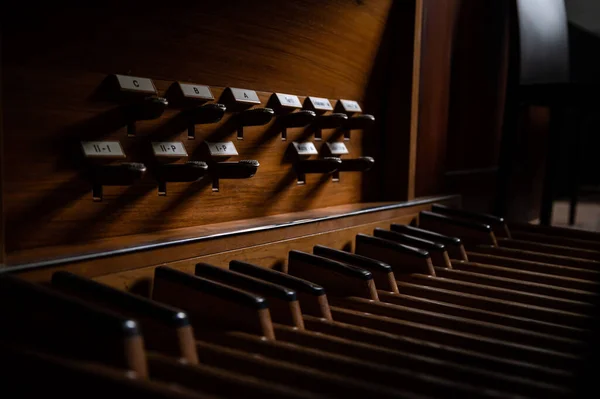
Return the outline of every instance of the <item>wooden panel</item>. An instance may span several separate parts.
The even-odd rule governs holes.
[[[257,159],[261,164],[257,176],[249,180],[222,181],[220,193],[213,193],[206,181],[195,184],[169,184],[167,197],[157,197],[155,182],[150,174],[132,188],[106,188],[103,203],[92,203],[89,184],[82,178],[80,165],[73,161],[72,144],[82,139],[121,139],[131,161],[151,161],[145,152],[148,141],[160,137],[184,141],[193,159],[202,159],[199,150],[204,139],[235,139],[235,133],[227,118],[217,125],[198,126],[196,141],[187,141],[185,132],[176,122],[177,109],[169,109],[159,120],[138,123],[138,138],[126,138],[123,129],[111,124],[116,104],[99,100],[97,89],[107,74],[120,73],[153,78],[161,95],[173,81],[180,80],[220,87],[232,86],[259,90],[264,107],[271,91],[363,101],[364,111],[380,117],[389,109],[395,117],[366,136],[354,131],[349,144],[350,156],[373,155],[384,165],[377,148],[386,130],[407,138],[411,122],[414,10],[414,1],[379,0],[366,2],[301,0],[251,2],[232,0],[177,7],[150,7],[137,1],[94,9],[77,5],[67,8],[43,6],[32,16],[27,8],[12,4],[4,13],[2,73],[5,117],[3,124],[7,150],[4,155],[6,181],[7,247],[8,253],[35,247],[80,243],[96,239],[195,226],[359,202],[365,198],[382,200],[377,183],[372,184],[359,174],[342,174],[341,183],[332,183],[329,179],[311,175],[306,186],[298,186],[285,155],[289,141],[309,136],[303,129],[290,129],[287,142],[282,142],[273,126],[246,128],[244,142],[236,142],[241,159]],[[403,66],[394,76],[396,87],[388,93],[387,75],[372,77],[373,72],[390,69],[386,52],[391,49]],[[405,174],[404,155],[390,154],[395,173]],[[386,30],[401,29],[400,39],[387,44]],[[385,186],[403,190],[404,179]],[[382,168],[374,170],[369,179],[378,182]],[[400,101],[385,109],[389,95]],[[341,132],[328,131],[323,138],[339,137]]]
[[[338,249],[354,251],[354,238],[358,233],[371,234],[376,227],[389,228],[390,223],[409,224],[417,214],[411,214],[378,222],[354,226],[348,228],[286,240],[205,256],[196,257],[180,261],[167,263],[168,266],[193,274],[195,265],[202,262],[221,267],[227,268],[231,260],[239,260],[261,266],[280,270],[287,266],[288,253],[292,250],[298,250],[312,253],[313,245],[323,245]],[[139,292],[146,292],[151,283],[156,265],[138,269],[96,277],[95,280],[117,288]]]
[[[410,19],[403,18],[403,24],[389,24],[386,32],[390,46],[387,50],[389,59],[389,69],[380,72],[387,76],[384,87],[385,92],[381,122],[384,134],[380,136],[379,149],[379,156],[383,161],[379,163],[382,178],[380,182],[381,199],[389,201],[400,201],[414,199],[414,186],[416,158],[416,136],[418,128],[419,96],[419,87],[421,44],[421,34],[423,15],[423,5],[422,0],[413,1],[396,1],[390,13],[390,20],[398,20],[401,15],[412,15]],[[399,49],[410,49],[411,56],[407,56],[408,51]]]
[[[248,2],[244,0],[228,0],[217,2],[203,2],[177,7],[169,4],[150,8],[146,2],[135,0],[126,3],[108,1],[94,8],[87,5],[69,4],[68,8],[60,8],[63,1],[59,0],[51,5],[40,5],[34,16],[28,7],[11,4],[3,17],[5,64],[57,69],[72,73],[83,70],[104,73],[119,73],[163,79],[178,79],[220,86],[246,87],[258,90],[287,92],[335,98],[340,97],[361,100],[365,89],[392,0],[361,2],[342,0],[309,0]],[[69,76],[71,85],[79,81],[77,74]]]
[[[433,2],[425,10],[426,22],[424,26],[421,77],[421,99],[417,161],[417,179],[416,196],[431,195],[442,192],[454,192],[462,194],[464,208],[490,212],[495,193],[500,139],[503,114],[507,68],[508,41],[505,2],[490,4],[476,0],[453,0],[441,3]]]
[[[414,218],[420,211],[430,209],[432,203],[456,204],[457,197],[439,197],[428,200],[405,204],[405,206],[380,211],[351,213],[344,217],[344,209],[361,209],[354,206],[346,206],[314,211],[269,217],[232,223],[170,231],[161,233],[98,241],[78,246],[57,247],[54,251],[42,252],[42,250],[26,251],[21,260],[33,262],[34,256],[41,257],[56,258],[57,262],[25,264],[12,269],[22,277],[34,281],[48,281],[53,273],[58,270],[67,270],[86,277],[91,277],[171,262],[285,240],[349,228],[353,226],[383,222],[396,218]],[[150,247],[155,243],[174,241],[175,245],[156,247]],[[286,224],[292,220],[296,221],[304,215],[306,222]],[[94,255],[102,251],[109,251],[106,256],[85,256],[90,254]],[[130,252],[121,252],[128,248],[138,249]],[[200,236],[208,239],[197,240]],[[285,217],[292,218],[286,221]]]
[[[506,19],[502,17],[507,15],[505,2],[483,2],[476,0],[463,0],[456,24],[453,59],[452,81],[448,130],[447,171],[451,171],[489,168],[498,166],[499,144],[503,114],[507,66],[507,46],[508,40]]]
[[[0,270],[5,264],[5,225],[4,202],[4,195],[5,197],[4,188],[4,152],[3,115],[4,111],[3,104],[3,83],[1,78],[3,65],[3,53],[0,47]],[[2,37],[0,34],[0,44],[2,41]]]
[[[445,167],[447,131],[448,126],[450,90],[455,31],[462,0],[446,0],[442,2],[431,0],[424,0],[424,19],[421,43],[420,101],[418,117],[418,126],[416,164],[415,193],[417,197],[425,195],[432,195],[442,191],[442,177]]]
[[[473,211],[488,213],[492,212],[492,205],[496,194],[497,186],[497,176],[498,168],[493,167],[489,168],[460,170],[448,172],[444,174],[444,186],[447,191],[461,193],[462,207]]]
[[[538,218],[540,209],[548,141],[548,132],[550,120],[550,113],[548,108],[532,106],[521,108],[519,132],[517,138],[516,149],[513,160],[513,172],[510,186],[508,187],[507,220],[527,222]]]
[[[244,141],[238,141],[236,129],[224,131],[231,113],[218,124],[196,127],[196,140],[187,140],[187,131],[169,132],[168,141],[183,141],[192,159],[205,159],[203,141],[234,141],[240,156],[231,159],[257,159],[261,164],[255,178],[240,180],[221,180],[219,192],[212,192],[211,180],[206,178],[197,183],[169,183],[167,197],[158,197],[154,177],[148,172],[143,180],[131,187],[106,187],[103,203],[93,203],[89,183],[81,177],[76,169],[60,165],[69,154],[48,151],[48,147],[36,145],[38,141],[48,139],[46,130],[36,131],[42,126],[54,131],[53,121],[58,124],[83,125],[78,137],[91,139],[86,134],[89,124],[86,113],[64,112],[59,119],[48,120],[41,125],[35,120],[23,136],[23,124],[13,125],[29,107],[24,107],[18,110],[11,110],[11,117],[7,119],[7,132],[20,132],[19,136],[7,134],[6,145],[14,149],[6,155],[7,176],[6,185],[11,195],[6,198],[9,251],[33,247],[66,243],[84,242],[95,239],[235,220],[342,204],[360,202],[362,173],[343,173],[339,183],[332,183],[330,176],[312,175],[308,176],[306,185],[299,186],[286,152],[291,142],[306,136],[302,129],[288,129],[288,141],[282,141],[273,126],[244,128]],[[139,123],[139,137],[127,138],[123,131],[105,134],[102,139],[120,139],[129,161],[143,162],[149,165],[153,162],[151,155],[142,150],[150,148],[150,141],[163,134],[166,120],[174,118],[179,111],[171,110],[158,121]],[[353,131],[351,141],[346,143],[352,157],[362,156],[361,131]],[[162,94],[168,88],[169,82],[155,80],[158,89]],[[103,75],[97,74],[90,90],[102,81]],[[324,141],[333,137],[337,133],[325,130]],[[265,104],[268,100],[269,93],[261,92],[260,97]],[[58,95],[62,88],[56,86],[53,95]],[[219,97],[221,90],[216,88],[213,93]],[[35,166],[27,168],[23,162],[28,162]],[[45,119],[44,111],[40,111],[39,117]],[[325,144],[315,143],[319,150]]]

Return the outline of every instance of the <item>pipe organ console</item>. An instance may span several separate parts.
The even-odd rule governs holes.
[[[600,235],[590,232],[507,223],[501,218],[460,210],[458,195],[414,198],[414,187],[423,1],[304,0],[251,2],[228,0],[170,7],[139,2],[95,5],[52,3],[32,12],[22,5],[2,6],[2,198],[0,292],[0,390],[8,397],[59,396],[65,398],[147,397],[152,398],[282,397],[295,398],[342,397],[566,397],[576,392],[577,372],[589,355],[600,271]]]

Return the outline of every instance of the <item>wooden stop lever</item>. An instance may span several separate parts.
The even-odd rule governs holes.
[[[334,129],[342,127],[348,119],[347,115],[343,113],[331,113],[333,114],[323,115],[317,116],[314,120],[312,127],[314,130],[315,140],[322,140],[322,129]]]
[[[213,191],[219,191],[219,179],[245,179],[253,177],[257,172],[260,165],[257,160],[241,160],[239,161],[217,162],[211,163],[210,169],[213,180]]]
[[[185,111],[185,116],[188,121],[188,139],[192,140],[195,139],[195,126],[199,124],[211,124],[220,122],[225,114],[226,110],[226,106],[219,103],[213,103],[209,104],[205,104]]]
[[[127,186],[131,185],[136,181],[142,178],[146,171],[146,166],[141,163],[133,163],[125,162],[125,163],[102,165],[91,165],[89,172],[92,185],[93,195],[93,200],[97,202],[102,201],[103,197],[103,186]]]
[[[127,132],[128,136],[132,137],[136,135],[136,122],[143,120],[151,120],[160,118],[164,112],[168,105],[168,101],[164,98],[160,97],[147,97],[140,101],[132,104],[124,108],[125,115],[127,122]]]
[[[278,118],[278,123],[281,128],[282,139],[283,141],[287,140],[287,128],[295,128],[304,127],[312,123],[316,117],[316,113],[312,111],[308,110],[301,110],[296,112],[290,113],[283,115]]]
[[[361,157],[353,159],[342,159],[342,164],[338,170],[341,172],[365,172],[369,170],[374,166],[375,162],[374,158],[365,156],[366,157]]]
[[[305,184],[306,180],[306,174],[331,174],[337,171],[342,164],[342,159],[335,157],[326,157],[324,158],[311,160],[309,159],[298,159],[294,164],[294,168],[298,177],[298,184]]]
[[[340,172],[366,172],[370,170],[374,166],[375,162],[374,158],[365,156],[353,159],[341,159],[341,164],[339,168],[334,173],[333,177],[333,181],[339,181],[339,176]]]
[[[365,130],[369,128],[374,125],[375,121],[375,116],[368,114],[363,114],[348,118],[344,125],[344,136],[345,140],[350,140],[350,134],[351,130]]]
[[[274,109],[268,108],[254,108],[247,110],[243,111],[237,114],[236,121],[238,125],[237,134],[238,140],[243,140],[244,131],[244,127],[249,126],[260,126],[265,125],[271,121],[275,115]]]
[[[157,166],[155,173],[158,184],[158,196],[166,196],[167,191],[166,186],[166,182],[194,182],[200,180],[207,174],[208,166],[205,162],[199,161],[188,161],[181,164],[165,164]]]

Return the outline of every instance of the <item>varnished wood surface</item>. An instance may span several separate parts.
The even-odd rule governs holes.
[[[555,355],[543,350],[539,350],[517,345],[510,345],[505,342],[465,333],[460,333],[452,330],[399,320],[391,317],[379,316],[332,306],[332,312],[334,319],[352,324],[356,324],[394,334],[416,334],[421,338],[429,341],[447,344],[463,348],[467,348],[512,360],[526,361],[530,359],[533,363],[565,370],[576,363],[576,357],[567,355]]]
[[[411,296],[402,294],[394,295],[388,292],[379,291],[380,299],[384,302],[403,305],[415,309],[429,310],[439,312],[446,314],[495,324],[503,326],[507,326],[550,334],[559,337],[563,337],[581,340],[589,336],[589,334],[586,330],[555,324],[518,316],[494,312],[467,306],[447,302],[443,302],[416,296]]]
[[[425,276],[425,275],[414,274],[405,276],[398,276],[399,280],[420,285],[483,296],[490,298],[516,302],[530,305],[543,307],[549,310],[562,310],[580,316],[585,319],[584,315],[592,316],[594,311],[594,305],[588,302],[576,301],[532,293],[525,291],[519,291],[496,287],[489,285],[482,285],[457,279]]]
[[[221,344],[226,344],[231,347],[257,353],[280,360],[293,359],[297,364],[315,368],[326,371],[333,370],[344,375],[361,375],[362,379],[369,381],[379,387],[378,397],[395,397],[407,395],[413,397],[406,390],[427,395],[441,394],[444,390],[456,393],[456,386],[449,381],[417,373],[410,370],[385,365],[370,361],[366,361],[343,354],[328,352],[282,341],[269,341],[244,333],[233,332],[228,334],[214,337]]]
[[[582,343],[575,340],[557,337],[544,333],[537,333],[517,328],[509,327],[451,315],[432,310],[417,309],[392,303],[367,301],[362,298],[348,298],[342,299],[336,298],[331,300],[333,305],[362,312],[430,325],[440,327],[504,341],[527,345],[533,348],[540,348],[551,349],[557,352],[569,353],[571,351],[581,351],[585,347]]]
[[[441,288],[399,281],[398,284],[399,291],[407,295],[420,297],[437,301],[446,302],[460,305],[473,307],[484,310],[527,318],[531,318],[546,322],[571,326],[578,328],[586,328],[591,319],[574,313],[527,304],[494,298]]]
[[[384,347],[354,341],[336,336],[320,334],[309,331],[298,331],[286,326],[277,329],[278,335],[282,340],[304,346],[342,355],[351,353],[353,357],[359,358],[365,361],[387,366],[421,372],[435,384],[445,384],[448,388],[447,392],[462,392],[477,396],[482,394],[473,385],[471,380],[464,375],[452,379],[450,375],[458,375],[453,373],[459,365],[433,361],[424,357],[417,357]],[[500,386],[499,381],[494,381],[489,386],[501,390],[507,386]],[[466,371],[463,367],[462,372]]]
[[[168,110],[160,120],[138,122],[138,135],[128,139],[122,129],[115,132],[94,132],[94,126],[101,123],[103,114],[115,108],[112,104],[96,110],[73,111],[100,85],[105,75],[95,74],[81,81],[92,81],[86,89],[79,88],[80,93],[69,93],[65,83],[46,89],[50,104],[37,106],[37,124],[29,127],[25,113],[32,113],[26,106],[15,110],[9,106],[6,121],[6,145],[15,148],[6,155],[6,191],[12,193],[6,198],[7,226],[7,248],[9,252],[35,247],[68,243],[80,243],[97,239],[238,220],[357,202],[361,201],[362,173],[342,173],[340,181],[334,183],[328,175],[309,175],[306,185],[298,185],[288,149],[292,141],[312,140],[313,136],[300,129],[288,129],[288,141],[282,141],[273,121],[270,125],[244,128],[244,141],[238,141],[235,126],[227,122],[233,113],[228,113],[221,123],[196,126],[196,140],[187,140],[187,128],[179,131],[172,126],[180,110]],[[261,163],[256,176],[248,179],[220,180],[220,192],[213,192],[211,179],[207,177],[196,183],[169,183],[167,197],[158,197],[156,180],[150,172],[132,186],[104,188],[104,200],[100,203],[92,201],[90,184],[81,174],[84,170],[82,165],[63,165],[78,154],[67,146],[78,140],[120,140],[129,162],[143,162],[150,168],[155,161],[148,153],[151,141],[160,141],[160,135],[163,141],[183,141],[191,160],[210,161],[204,153],[205,141],[233,141],[240,155],[231,160],[256,159]],[[352,139],[346,143],[352,157],[373,154],[361,150],[361,131],[353,131]],[[173,82],[155,80],[159,92],[162,96]],[[68,96],[61,101],[67,110],[47,111],[62,96]],[[24,92],[22,87],[8,88],[8,96],[17,97]],[[336,133],[331,130],[324,130],[323,141],[332,140]],[[260,97],[265,105],[272,93],[262,92]],[[57,77],[46,77],[43,81],[56,82]],[[212,89],[218,99],[222,88]],[[326,145],[322,142],[315,145],[319,151]],[[20,104],[15,98],[11,104]],[[25,80],[27,75],[15,79]],[[59,117],[54,112],[63,112]]]
[[[582,258],[559,255],[557,255],[550,253],[527,250],[515,249],[503,247],[497,247],[484,245],[473,248],[473,252],[485,253],[492,255],[504,256],[521,260],[528,260],[536,262],[565,266],[572,268],[585,269],[593,272],[600,273],[600,261],[591,260]]]
[[[569,289],[559,286],[555,286],[529,281],[517,280],[510,278],[499,277],[471,271],[458,270],[436,267],[436,276],[455,280],[496,287],[527,292],[527,293],[538,294],[550,297],[567,299],[582,302],[593,303],[597,295],[593,292]]]
[[[188,259],[193,260],[202,256],[296,238],[375,223],[371,228],[388,226],[384,222],[397,218],[399,223],[409,224],[421,210],[429,208],[433,202],[449,203],[454,201],[456,197],[441,197],[391,205],[391,209],[372,207],[374,204],[355,204],[295,214],[282,215],[215,225],[171,231],[160,233],[103,240],[77,246],[69,246],[48,248],[46,254],[40,250],[22,252],[22,260],[32,261],[41,258],[56,258],[56,263],[51,262],[46,266],[42,263],[25,264],[19,274],[27,279],[39,281],[48,281],[53,272],[59,270],[68,270],[83,276],[92,277],[128,270]],[[352,245],[353,239],[349,234],[341,246]],[[112,255],[118,255],[120,261],[115,263],[111,254],[104,251],[118,250]],[[165,243],[169,242],[174,245],[152,247],[149,245]],[[369,232],[360,228],[355,232]],[[74,254],[78,255],[72,258],[63,258]],[[320,242],[313,241],[314,245]]]
[[[416,159],[414,185],[414,195],[419,196],[442,192],[444,188],[442,180],[445,169],[449,114],[451,86],[455,48],[461,44],[456,42],[455,35],[459,12],[466,2],[458,0],[447,0],[440,2],[433,0],[422,0],[426,15],[422,24],[420,77],[421,85],[419,94],[420,104],[418,118],[418,133],[416,137]],[[471,21],[470,25],[477,22]]]
[[[255,355],[247,352],[212,343],[197,340],[197,350],[202,353],[202,360],[205,364],[236,371],[259,378],[267,378],[271,381],[275,381],[293,387],[300,387],[310,385],[312,391],[330,395],[354,395],[358,393],[369,395],[377,392],[377,386],[336,374],[332,371],[324,371],[304,366],[299,366],[286,360],[278,360]]]
[[[591,269],[587,269],[565,266],[558,264],[538,262],[538,261],[525,260],[514,257],[511,257],[509,253],[503,255],[499,254],[491,254],[475,252],[470,252],[469,256],[473,261],[512,269],[523,270],[539,273],[548,274],[559,277],[564,277],[587,281],[589,283],[596,284],[600,279],[600,271]]]
[[[388,46],[382,47],[379,55],[381,59],[385,59],[386,68],[375,69],[373,77],[375,81],[382,82],[385,87],[386,101],[382,104],[384,111],[382,111],[381,126],[387,134],[380,136],[377,145],[379,149],[378,155],[384,161],[375,166],[381,171],[381,179],[375,186],[385,200],[409,200],[414,198],[416,155],[416,142],[418,131],[418,122],[421,62],[421,41],[424,12],[422,0],[414,1],[395,1],[390,12],[391,19],[397,19],[399,16],[409,14],[412,18],[404,20],[402,24],[390,24],[386,29],[386,37],[389,41]],[[372,89],[366,104],[377,102],[382,98]],[[396,48],[410,49],[412,57],[404,57]],[[395,76],[390,81],[386,76]]]
[[[378,345],[403,352],[419,353],[425,356],[430,356],[461,364],[476,364],[483,369],[494,372],[501,372],[505,374],[513,374],[534,379],[543,379],[552,378],[558,382],[563,383],[569,379],[569,373],[547,367],[535,367],[528,363],[518,362],[507,359],[482,354],[471,349],[465,349],[452,346],[447,342],[440,344],[421,339],[408,338],[405,334],[393,334],[366,327],[354,321],[361,320],[360,313],[346,309],[345,313],[348,317],[348,323],[338,321],[331,323],[315,317],[305,316],[307,328],[329,334],[343,337],[357,341]]]
[[[56,65],[63,68],[128,73],[127,67],[135,63],[134,75],[158,78],[169,72],[176,72],[184,79],[194,82],[207,82],[219,86],[239,86],[255,89],[268,78],[264,90],[296,93],[309,90],[322,97],[360,97],[367,82],[391,1],[376,1],[368,3],[357,3],[338,0],[321,2],[311,0],[282,3],[274,0],[253,4],[237,0],[229,0],[223,3],[199,4],[183,8],[171,7],[144,8],[141,0],[117,7],[113,3],[91,15],[86,8],[74,7],[67,12],[55,7],[42,7],[43,14],[16,22],[4,17],[5,62],[13,64]],[[97,31],[95,46],[86,46],[88,38],[72,36],[73,29]],[[27,15],[27,8],[12,4],[6,16],[15,18]],[[356,51],[341,56],[343,50],[351,48]],[[72,20],[85,13],[89,18]],[[238,75],[231,75],[231,71],[245,71]],[[362,21],[361,27],[354,24],[357,19]],[[122,46],[123,38],[127,38],[127,46]],[[65,1],[58,1],[55,6],[64,5]],[[20,41],[12,41],[18,33]]]
[[[544,284],[558,286],[565,288],[583,291],[593,292],[598,289],[598,284],[593,281],[553,275],[549,274],[530,271],[526,269],[510,268],[501,266],[507,261],[497,260],[498,266],[491,264],[490,259],[494,258],[491,254],[485,258],[481,258],[482,262],[470,262],[451,260],[454,269],[459,270],[464,270],[479,273],[483,273],[489,276],[495,276],[509,278],[524,281],[529,281]],[[528,263],[523,263],[522,266],[527,267]]]
[[[338,184],[323,176],[310,176],[306,185],[298,186],[285,153],[290,142],[313,135],[302,129],[288,129],[288,141],[283,143],[274,125],[244,128],[244,141],[236,141],[228,113],[221,123],[196,126],[196,141],[187,140],[186,129],[179,129],[177,119],[180,109],[170,107],[159,120],[137,122],[137,138],[127,138],[123,129],[113,124],[116,103],[103,101],[97,90],[107,75],[117,73],[152,78],[162,96],[173,82],[180,81],[210,85],[217,100],[225,86],[258,89],[264,107],[274,91],[299,95],[302,100],[308,95],[359,100],[377,118],[389,111],[391,115],[383,130],[377,126],[368,133],[353,131],[348,145],[351,158],[372,154],[382,165],[374,145],[385,132],[401,137],[408,134],[412,116],[418,109],[418,102],[411,101],[418,84],[413,85],[414,9],[412,1],[396,2],[392,15],[392,0],[365,2],[298,0],[283,3],[272,0],[253,5],[237,0],[199,5],[184,8],[147,8],[137,2],[92,13],[75,6],[63,13],[47,7],[45,19],[23,17],[26,11],[15,5],[7,8],[3,30],[3,91],[4,131],[6,148],[12,148],[4,153],[7,226],[7,249],[10,253],[24,249],[201,225],[357,202],[366,197],[383,199],[359,173],[343,173]],[[193,159],[199,159],[203,140],[232,139],[238,147],[239,159],[256,159],[262,164],[256,176],[249,180],[222,181],[220,193],[211,192],[207,179],[196,184],[172,183],[166,197],[159,197],[151,173],[132,187],[107,187],[103,203],[92,203],[89,184],[81,177],[81,166],[72,162],[71,144],[84,139],[121,139],[129,160],[146,161],[147,142],[159,137],[183,141]],[[384,32],[389,26],[402,27],[401,42],[394,42],[393,51],[408,67],[393,77],[399,89],[388,93],[388,75],[371,75],[391,62],[379,50],[390,47]],[[388,97],[403,98],[393,108],[381,110]],[[324,140],[341,140],[340,131],[325,131]],[[80,31],[94,31],[94,38],[71,33]],[[406,157],[393,154],[389,166]],[[407,166],[392,169],[408,174]],[[11,23],[22,17],[23,24]],[[373,169],[373,177],[382,171]]]
[[[279,241],[238,249],[166,263],[171,267],[190,273],[193,273],[196,264],[200,262],[206,262],[220,267],[227,268],[230,261],[237,260],[254,264],[259,266],[283,270],[287,269],[289,251],[296,250],[308,252],[312,251],[313,246],[319,244],[338,249],[353,250],[356,234],[366,232],[376,227],[382,226],[390,222],[376,222],[312,235]],[[153,271],[157,265],[150,266],[119,272],[109,273],[97,276],[93,279],[115,287],[128,290],[142,288],[151,282],[153,277]],[[412,220],[412,216],[398,218],[399,222],[408,223]]]
[[[41,397],[55,394],[65,399],[87,397],[85,398],[104,399],[116,393],[130,397],[142,397],[152,399],[210,399],[215,397],[204,393],[201,389],[189,390],[180,387],[176,388],[167,383],[151,382],[140,378],[134,374],[88,362],[80,362],[62,358],[2,344],[0,349],[3,373],[2,379],[4,392],[13,397]],[[34,384],[31,379],[32,374],[36,376]]]
[[[199,288],[195,286],[194,281],[200,281],[201,278],[189,274],[185,276],[188,282],[174,281],[158,275],[154,280],[152,292],[152,299],[164,303],[181,308],[190,314],[192,325],[196,331],[229,329],[244,331],[271,339],[275,338],[269,310],[265,299],[256,295],[228,286],[202,279],[208,284],[204,284]],[[243,300],[238,299],[231,293],[218,291],[210,286],[220,286],[232,291],[241,292]],[[257,305],[258,299],[262,300],[261,307]]]
[[[181,386],[191,390],[202,390],[215,395],[230,397],[239,397],[243,396],[271,398],[287,397],[308,399],[313,397],[320,398],[324,397],[308,390],[297,387],[292,388],[258,378],[200,364],[194,365],[183,364],[169,357],[157,354],[150,354],[148,358],[150,372],[154,379],[167,382]]]

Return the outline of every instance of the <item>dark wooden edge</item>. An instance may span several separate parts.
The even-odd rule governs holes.
[[[382,272],[387,272],[389,273],[393,271],[390,265],[374,259],[348,252],[327,247],[319,245],[313,247],[313,254],[324,257],[368,270],[378,270]]]
[[[70,255],[50,258],[38,261],[19,263],[0,270],[0,274],[10,272],[22,272],[42,268],[82,262],[159,249],[213,240],[228,237],[273,230],[334,220],[349,217],[430,204],[442,201],[455,201],[459,197],[455,195],[430,197],[407,201],[369,207],[360,208],[354,211],[329,214],[323,210],[324,216],[308,217],[303,217],[304,212],[296,212],[289,221],[273,224],[265,224],[242,229],[236,228],[212,234],[198,235],[176,239],[158,239],[153,235],[147,242],[129,247],[115,244],[113,248],[87,253],[81,253],[81,248],[66,251]]]
[[[5,232],[4,195],[4,133],[3,129],[4,125],[3,116],[4,111],[3,104],[3,80],[1,77],[4,76],[2,72],[2,52],[2,33],[0,32],[0,273],[6,266]]]
[[[195,275],[199,277],[210,279],[214,279],[222,283],[236,287],[243,284],[244,288],[252,292],[256,292],[262,295],[273,297],[285,301],[291,302],[297,300],[296,292],[286,287],[246,275],[232,270],[228,270],[205,263],[200,263],[195,266]]]
[[[204,278],[195,276],[166,266],[160,266],[155,269],[155,276],[154,283],[162,279],[173,283],[182,285],[194,290],[208,294],[222,299],[228,301],[237,303],[243,306],[259,309],[264,309],[268,308],[266,299],[260,296],[220,283]]]
[[[525,232],[543,235],[546,234],[555,237],[561,237],[573,239],[592,241],[600,241],[600,233],[596,232],[577,229],[569,227],[549,226],[545,226],[527,223],[509,222],[507,224],[510,230],[513,230],[519,232]]]
[[[447,245],[456,246],[461,245],[461,239],[457,237],[453,237],[440,234],[439,233],[407,225],[391,224],[391,231],[399,233],[404,233],[426,239],[431,241],[443,243]]]
[[[432,212],[469,219],[483,223],[497,225],[504,225],[505,223],[504,218],[493,215],[475,212],[465,210],[456,208],[449,207],[444,205],[436,204],[432,204]]]
[[[392,250],[401,252],[416,257],[425,259],[431,257],[428,251],[412,247],[398,243],[394,241],[389,240],[375,237],[363,234],[357,234],[356,239],[357,247],[360,242]]]
[[[235,260],[230,262],[229,266],[231,270],[280,285],[291,288],[297,291],[309,294],[315,296],[320,296],[325,295],[325,291],[323,287],[306,280],[284,273],[274,270],[254,265],[246,262],[236,261]]]
[[[9,275],[4,275],[0,277],[0,296],[5,296],[13,301],[11,306],[21,306],[23,312],[27,312],[27,307],[22,304],[27,302],[35,307],[35,303],[43,303],[57,312],[72,315],[73,322],[84,324],[88,328],[95,325],[100,326],[103,332],[108,328],[113,329],[125,337],[132,337],[140,335],[137,323],[133,320],[119,315],[110,311],[84,302],[78,299],[71,297],[38,284],[28,282],[16,277]],[[15,305],[20,302],[21,305]]]
[[[481,223],[463,219],[435,213],[427,211],[421,211],[419,215],[420,220],[425,218],[437,220],[449,224],[453,224],[453,225],[488,233],[492,231],[490,224]]]
[[[433,251],[438,252],[442,252],[446,250],[445,244],[435,242],[412,236],[383,229],[379,228],[374,228],[374,236],[380,238],[393,241],[418,248],[421,248],[431,252]]]
[[[60,290],[64,290],[68,293],[88,295],[92,295],[95,299],[112,304],[126,310],[156,319],[163,323],[176,328],[184,327],[190,324],[187,314],[181,310],[166,305],[159,302],[150,300],[141,296],[132,294],[125,291],[116,289],[90,279],[76,275],[72,273],[64,271],[60,271],[53,274],[52,279],[52,285]]]
[[[294,250],[289,252],[289,264],[291,265],[294,261],[298,261],[311,264],[320,268],[321,268],[350,277],[367,281],[373,278],[372,273],[366,270],[350,265],[312,254],[300,251]]]

